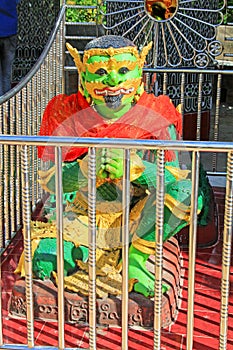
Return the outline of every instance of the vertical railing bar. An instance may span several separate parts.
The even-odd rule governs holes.
[[[63,201],[62,178],[62,150],[60,146],[55,146],[55,171],[56,189],[55,194],[56,192],[56,216],[57,238],[57,262],[58,284],[58,337],[59,337],[58,341],[59,349],[64,349],[65,345],[64,328],[65,323],[64,314],[65,310],[64,305],[64,259],[63,236]]]
[[[40,106],[40,95],[41,97],[40,85],[38,82],[40,78],[40,70],[36,73],[35,80],[35,88],[36,92],[35,95],[34,118],[33,131],[33,135],[37,135],[39,130],[40,122],[40,116],[42,112]],[[39,159],[37,155],[37,147],[35,147],[34,150],[34,171],[35,169],[34,178],[34,187],[36,202],[41,199],[41,195],[39,189],[40,189],[38,179]]]
[[[129,243],[129,222],[130,200],[130,150],[126,149],[124,152],[124,168],[122,200],[123,209],[122,228],[122,259],[123,263],[122,278],[122,349],[127,350],[128,348],[128,265]]]
[[[36,135],[35,130],[35,122],[37,118],[36,111],[36,106],[37,88],[37,75],[36,75],[32,78],[31,91],[32,96],[31,101],[31,108],[30,113],[32,117],[31,124],[31,134],[29,135]],[[32,166],[31,167],[32,191],[32,208],[34,209],[36,204],[37,198],[36,190],[37,184],[36,178],[35,178],[37,173],[36,160],[37,156],[36,155],[36,147],[32,147],[31,162]]]
[[[197,117],[197,122],[196,139],[198,141],[200,141],[201,137],[201,122],[202,104],[202,89],[203,79],[203,75],[201,72],[199,76],[198,92],[198,96],[197,100],[198,104]]]
[[[214,141],[218,141],[219,137],[219,127],[220,109],[220,105],[221,91],[221,87],[222,75],[220,74],[218,74],[217,79],[216,98],[215,116],[214,123],[214,130],[213,139]],[[212,154],[212,170],[215,171],[217,170],[217,154],[216,152]]]
[[[17,229],[16,220],[16,168],[17,164],[16,159],[16,146],[12,145],[10,147],[10,201],[11,221],[11,233],[15,233]],[[16,118],[15,114],[16,106],[16,99],[14,95],[11,99],[10,114],[10,133],[11,135],[15,135],[16,127]]]
[[[60,77],[60,87],[61,93],[65,93],[65,72],[64,68],[65,64],[65,27],[66,11],[65,11],[63,16],[62,23],[60,30],[60,53],[61,53],[60,57],[62,57],[62,59],[60,63],[61,72]],[[64,1],[65,3],[65,0]]]
[[[46,80],[48,72],[47,67],[47,59],[45,59],[41,67],[41,110],[44,111],[48,102],[47,93],[47,88]],[[40,161],[42,170],[48,170],[46,166],[46,163],[41,160]],[[42,195],[43,196],[44,191],[41,187]]]
[[[184,120],[185,102],[185,73],[183,73],[181,74],[180,89],[180,105],[177,106],[177,110],[181,113],[182,119],[182,136],[184,133]],[[180,157],[179,161],[182,162],[183,162],[182,159],[183,152],[179,152]]]
[[[187,345],[186,343],[187,350],[193,350],[193,339],[194,317],[194,306],[195,284],[195,271],[196,249],[197,227],[197,213],[198,193],[199,177],[200,155],[199,151],[192,151],[192,187],[191,202],[190,221],[189,238],[190,236],[189,243],[189,252],[188,275],[188,300],[187,323]]]
[[[154,37],[153,42],[153,49],[154,47],[153,54],[153,67],[156,68],[158,64],[158,52],[159,44],[158,46],[159,32],[159,27],[158,23],[155,23],[154,29],[153,32]],[[156,92],[158,92],[157,90]],[[157,94],[156,95],[157,97]]]
[[[27,85],[27,103],[28,101],[27,108],[27,135],[31,135],[32,133],[32,126],[33,118],[32,109],[33,101],[32,88],[34,84],[34,76]]]
[[[46,68],[47,71],[45,75],[45,86],[46,92],[45,90],[46,98],[46,105],[51,98],[50,91],[50,75],[48,74],[50,67],[50,52],[51,52],[50,50],[45,60]]]
[[[4,161],[3,163],[4,155],[4,145],[1,144],[0,147],[0,248],[3,248],[4,246]],[[4,116],[3,109],[3,105],[1,105],[0,108],[0,133],[3,134],[3,114]]]
[[[228,152],[227,171],[226,187],[225,208],[224,219],[223,242],[222,265],[221,295],[220,331],[220,335],[219,350],[227,350],[227,342],[228,320],[228,309],[229,297],[230,283],[229,279],[230,275],[231,257],[232,233],[233,207],[233,152]]]
[[[96,150],[94,147],[90,147],[88,151],[89,162],[88,163],[88,231],[89,253],[89,309],[89,350],[96,350]]]
[[[31,235],[31,210],[29,202],[29,191],[30,187],[29,174],[28,146],[24,145],[21,149],[21,154],[22,184],[22,199],[23,203],[22,205],[24,241],[25,270],[26,299],[27,311],[27,330],[28,346],[33,348],[34,344],[34,318],[33,311],[34,313],[33,300],[33,289],[32,266],[32,258]]]
[[[16,170],[17,183],[16,190],[16,209],[17,225],[21,225],[22,223],[22,212],[21,193],[22,189],[21,184],[21,171],[20,167],[17,167]],[[22,134],[22,95],[21,90],[16,96],[16,135],[18,135]],[[20,146],[16,146],[17,164],[21,164],[21,155]]]
[[[41,113],[40,104],[40,99],[41,95],[40,90],[40,81],[39,83],[40,77],[40,70],[36,73],[35,77],[34,92],[34,111],[33,130],[33,135],[37,135],[38,133],[38,127],[41,123],[40,124],[40,119],[39,117]]]
[[[42,98],[43,94],[42,87],[42,65],[38,73],[37,86],[38,95],[37,98],[37,119],[36,128],[36,132],[38,135],[39,127],[41,125],[42,113],[43,115],[42,108]],[[38,197],[41,198],[43,197],[43,192],[44,194],[42,187],[40,186],[38,180],[37,182],[37,187]],[[37,171],[39,168],[42,169],[41,162],[41,161],[37,156]],[[38,174],[38,171],[37,172]]]
[[[48,92],[49,94],[48,97],[50,101],[54,96],[53,85],[53,70],[54,62],[53,49],[54,43],[53,43],[49,51],[48,56],[48,65],[50,74],[48,74]]]
[[[163,80],[163,94],[166,95],[167,95],[167,88],[168,78],[168,74],[166,73],[164,73]]]
[[[61,64],[59,56],[60,56],[60,41],[58,35],[58,33],[55,38],[55,52],[59,53],[57,54],[55,54],[55,67],[54,71],[55,87],[55,93],[56,95],[60,93],[59,90],[60,90],[60,86],[59,81],[60,81],[59,76],[60,66]],[[60,27],[58,32],[59,34],[60,32]]]
[[[147,93],[150,93],[150,88],[151,84],[150,79],[151,81],[150,76],[151,75],[147,72],[145,72],[144,75],[144,88]]]
[[[4,161],[3,163],[4,156],[3,149],[3,145],[0,145],[0,249],[4,248],[4,202],[3,204],[4,198],[4,187],[3,189],[4,183],[4,174],[3,176],[4,168]],[[3,324],[2,319],[3,315],[2,310],[3,312],[2,303],[2,299],[3,295],[2,294],[2,282],[0,285],[0,346],[4,345],[3,344]],[[3,106],[0,106],[0,133],[3,134]],[[2,261],[1,261],[0,260],[1,265],[0,270],[1,278],[1,282],[2,280]],[[0,258],[2,260],[2,256]]]
[[[33,116],[32,109],[33,99],[32,88],[34,80],[34,76],[27,85],[28,86],[28,90],[27,94],[28,98],[27,115],[28,115],[27,120],[27,126],[28,124],[27,131],[27,135],[32,135],[32,130]],[[29,173],[31,184],[31,188],[30,195],[31,207],[33,204],[33,164],[32,159],[33,149],[34,148],[30,147],[29,152],[30,166]]]
[[[156,217],[155,234],[156,238],[155,259],[155,285],[154,308],[154,350],[161,349],[161,330],[162,322],[161,318],[162,306],[162,280],[163,258],[163,234],[164,224],[163,226],[164,218],[164,172],[165,164],[164,166],[165,154],[165,150],[158,150],[157,155],[157,173],[156,204]]]
[[[56,57],[58,52],[57,50],[56,41],[56,37],[55,37],[52,47],[53,52],[52,57],[53,55],[52,77],[53,96],[57,95],[57,91],[56,84],[57,86],[56,75],[56,64],[57,66]]]
[[[59,51],[59,55],[55,54],[55,67],[54,73],[55,85],[55,94],[57,95],[61,93],[60,90],[60,81],[59,72],[61,68],[62,63],[60,61],[60,41],[58,35],[56,35],[55,42],[55,53],[57,52],[58,53]],[[60,33],[60,28],[59,31]]]
[[[3,152],[4,147],[1,143],[0,148],[0,248],[1,250],[4,246],[4,161],[3,163],[4,155],[4,150]],[[0,106],[0,133],[3,134],[3,106]]]
[[[28,117],[27,110],[28,106],[27,105],[27,91],[28,93],[27,84],[22,90],[22,122],[21,126],[22,126],[21,134],[23,135],[27,135],[27,126],[28,128],[27,121]]]
[[[47,104],[46,93],[45,78],[47,73],[46,68],[46,61],[44,61],[41,67],[41,98],[41,110],[43,111],[45,108]]]
[[[30,135],[31,129],[31,117],[30,113],[31,109],[31,100],[32,96],[31,91],[31,80],[22,90],[22,104],[23,108],[22,123],[22,135]],[[31,171],[31,155],[32,149],[30,148],[32,147],[28,148],[30,163],[29,170],[28,168],[29,173],[29,177],[30,183],[31,185],[31,178],[32,180]],[[32,204],[31,200],[32,194],[32,189],[30,185],[30,188],[28,200],[30,202],[30,206]]]
[[[16,96],[16,134],[18,135],[22,135],[22,118],[23,120],[22,111],[23,113],[22,104],[22,91],[20,91]]]
[[[4,246],[6,246],[6,242],[10,240],[10,182],[9,184],[10,176],[10,147],[9,145],[5,145],[3,146],[4,152],[4,185],[3,183],[4,189],[4,221],[5,235],[5,239]],[[9,101],[8,101],[4,104],[3,109],[3,132],[5,135],[9,134]]]
[[[2,297],[3,299],[2,288],[2,283],[0,285],[0,348],[3,344],[3,321],[2,323],[3,312]],[[0,280],[2,281],[2,256],[0,256]]]

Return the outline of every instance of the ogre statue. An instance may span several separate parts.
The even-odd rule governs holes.
[[[88,43],[81,58],[76,49],[68,45],[68,49],[74,60],[79,73],[80,83],[79,91],[69,96],[62,94],[53,98],[46,107],[40,129],[40,135],[104,138],[128,138],[144,140],[175,140],[181,138],[182,128],[182,116],[167,96],[162,95],[157,97],[144,91],[142,79],[142,69],[151,44],[143,48],[141,52],[129,39],[111,35],[97,38]],[[97,269],[97,295],[101,297],[111,294],[121,294],[121,250],[123,149],[102,147],[96,149],[96,233],[97,249],[96,253]],[[88,156],[88,148],[78,147],[62,147],[63,166],[64,222],[64,249],[65,285],[67,289],[84,294],[88,294]],[[145,268],[148,257],[155,252],[156,188],[156,151],[145,152],[139,149],[131,151],[130,162],[131,199],[130,206],[129,288],[130,289],[152,298],[154,294],[154,275]],[[56,227],[53,202],[55,189],[54,162],[54,147],[41,147],[37,150],[39,157],[50,164],[48,171],[40,171],[40,184],[51,195],[45,206],[47,222],[36,221],[32,223],[33,271],[35,277],[43,279],[50,278],[56,279]],[[167,150],[165,154],[165,195],[164,218],[164,242],[190,223],[190,205],[191,189],[190,170],[180,168],[177,152]],[[198,212],[201,216],[203,204],[203,193],[201,188],[198,199]],[[23,255],[17,269],[23,274]],[[168,287],[163,286],[163,292]]]

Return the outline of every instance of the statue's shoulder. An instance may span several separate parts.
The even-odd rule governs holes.
[[[68,95],[64,94],[60,94],[52,98],[49,102],[46,108],[47,109],[53,110],[55,112],[64,114],[69,114],[69,112],[73,112],[77,110],[78,106],[78,98],[77,94]]]
[[[156,96],[152,93],[148,94],[149,93],[142,94],[142,98],[141,102],[150,107],[154,112],[159,113],[162,117],[168,119],[169,123],[174,125],[179,135],[181,135],[182,129],[182,116],[178,108],[176,108],[171,99],[168,95],[162,95]]]
[[[60,94],[60,95],[55,96],[50,100],[45,109],[42,123],[45,122],[51,122],[55,119],[57,124],[61,123],[72,115],[79,110],[78,105],[78,99],[77,94],[68,95],[64,94]]]
[[[139,100],[140,104],[145,105],[151,105],[151,103],[154,107],[157,106],[157,107],[162,104],[167,105],[171,103],[173,103],[172,102],[169,96],[165,95],[163,95],[155,96],[154,93],[150,93],[144,92]]]

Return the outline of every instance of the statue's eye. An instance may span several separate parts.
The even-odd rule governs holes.
[[[119,69],[119,73],[122,74],[127,74],[125,73],[129,72],[129,69],[127,67],[123,67]]]
[[[99,75],[102,76],[107,74],[107,71],[105,69],[101,68],[99,69],[94,73]]]

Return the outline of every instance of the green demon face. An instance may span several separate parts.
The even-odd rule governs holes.
[[[103,117],[111,119],[120,117],[129,110],[133,102],[137,101],[143,91],[142,80],[142,69],[146,55],[152,45],[150,44],[143,49],[141,55],[135,46],[128,46],[113,48],[114,47],[102,48],[91,48],[84,51],[83,61],[81,60],[76,50],[68,46],[70,52],[74,58],[81,77],[81,84],[82,92],[90,104],[94,106]]]
[[[141,78],[142,72],[138,65],[136,57],[132,54],[127,52],[114,55],[112,57],[99,55],[100,56],[93,55],[87,60],[86,69],[82,76],[82,81],[84,89],[84,94],[86,97],[91,96],[92,102],[96,107],[100,113],[109,118],[114,117],[121,116],[126,110],[130,108],[131,104],[134,99],[135,95],[140,93]]]

